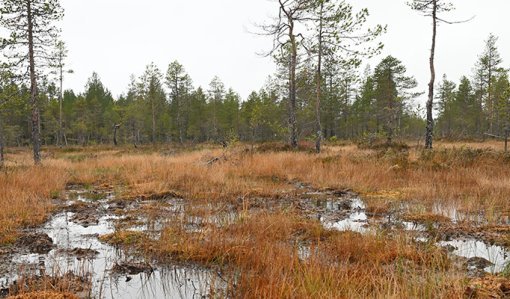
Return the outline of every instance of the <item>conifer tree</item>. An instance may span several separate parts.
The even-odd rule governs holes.
[[[48,47],[54,44],[59,32],[58,28],[55,26],[55,22],[61,20],[63,16],[63,12],[59,0],[0,0],[0,26],[9,31],[10,38],[2,40],[1,46],[4,55],[8,57],[11,68],[28,69],[28,73],[30,80],[31,129],[32,133],[33,153],[34,162],[37,164],[41,163],[41,145],[40,110],[38,96],[38,85],[42,72],[42,68],[49,65],[49,61],[52,57],[47,54],[49,52]]]

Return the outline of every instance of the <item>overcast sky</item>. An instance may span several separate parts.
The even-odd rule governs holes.
[[[254,30],[253,24],[264,22],[279,9],[272,0],[66,0],[62,0],[66,14],[63,24],[63,37],[68,46],[69,54],[68,65],[76,72],[66,77],[65,88],[71,88],[78,92],[82,92],[87,79],[95,70],[115,97],[126,91],[131,74],[140,75],[148,63],[155,62],[164,72],[171,61],[177,60],[183,64],[197,86],[207,87],[212,78],[217,74],[227,87],[231,87],[245,97],[253,90],[258,90],[275,68],[270,58],[259,57],[258,53],[271,47],[271,40],[248,33]],[[444,73],[456,81],[463,75],[470,75],[477,56],[483,51],[484,41],[491,32],[499,36],[499,48],[506,65],[510,50],[510,37],[508,33],[508,12],[510,8],[510,0],[453,0],[458,9],[449,15],[453,21],[477,16],[470,23],[455,25],[442,25],[439,29],[437,59],[437,70],[439,77]],[[431,35],[430,20],[409,9],[406,5],[406,0],[349,0],[357,8],[367,7],[370,12],[369,24],[388,24],[388,32],[382,39],[385,45],[382,55],[370,63],[374,66],[384,56],[390,54],[402,60],[408,68],[408,72],[416,77],[420,84],[420,89],[424,91],[429,78],[428,59]]]

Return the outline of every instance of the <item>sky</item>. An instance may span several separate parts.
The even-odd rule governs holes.
[[[259,54],[271,48],[271,39],[253,34],[256,29],[255,24],[264,23],[277,13],[278,7],[274,0],[66,0],[61,0],[66,14],[62,24],[63,38],[69,50],[68,67],[75,72],[66,76],[64,88],[82,92],[88,79],[95,70],[115,97],[126,92],[131,75],[140,76],[148,63],[154,62],[164,73],[171,61],[178,60],[192,77],[195,86],[207,87],[214,76],[219,76],[227,87],[231,87],[245,99],[252,90],[259,90],[265,83],[267,76],[274,73],[275,66],[272,60]],[[437,59],[436,65],[439,80],[444,73],[452,80],[457,81],[463,75],[471,75],[473,67],[484,46],[484,42],[491,32],[499,37],[498,46],[506,67],[510,55],[510,38],[507,27],[510,0],[452,0],[457,10],[443,17],[453,21],[474,18],[469,23],[450,25],[441,25],[438,32]],[[370,13],[368,25],[388,25],[388,31],[381,39],[386,46],[381,55],[368,62],[373,68],[384,56],[391,55],[399,59],[408,67],[408,74],[415,76],[419,83],[418,91],[425,91],[430,76],[428,62],[431,39],[431,20],[410,9],[406,4],[406,0],[347,0],[357,9],[368,8]]]

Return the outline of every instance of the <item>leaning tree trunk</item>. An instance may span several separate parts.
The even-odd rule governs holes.
[[[288,104],[289,116],[290,144],[292,148],[297,148],[298,146],[297,118],[296,117],[296,94],[297,90],[296,83],[297,54],[297,45],[293,31],[294,29],[292,24],[289,28],[289,34],[291,41],[291,53],[289,69],[289,100]]]
[[[35,164],[41,164],[41,157],[40,152],[41,148],[40,129],[40,123],[39,110],[37,96],[37,86],[35,65],[34,48],[33,25],[33,17],[32,13],[31,1],[27,1],[28,36],[29,56],[30,87],[30,102],[32,113],[31,118],[32,126],[31,130],[32,134],[33,150],[33,156]]]
[[[437,0],[433,0],[433,9],[432,13],[433,23],[433,28],[432,43],[430,59],[430,64],[431,78],[429,84],[429,90],[428,99],[426,107],[427,111],[427,121],[425,141],[425,149],[433,149],[433,131],[434,127],[433,110],[434,95],[435,73],[435,67],[434,63],[435,55],[436,40],[437,30]]]

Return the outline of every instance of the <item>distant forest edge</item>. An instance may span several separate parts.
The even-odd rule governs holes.
[[[214,78],[206,89],[194,87],[191,78],[180,63],[172,62],[165,75],[152,63],[138,79],[134,77],[125,95],[115,99],[95,72],[87,82],[84,93],[76,95],[71,89],[63,92],[63,140],[59,140],[59,91],[54,82],[43,81],[39,90],[39,103],[41,111],[41,129],[43,144],[56,145],[60,143],[75,145],[112,144],[116,127],[118,144],[138,144],[174,142],[221,142],[236,139],[243,141],[272,141],[285,139],[288,134],[288,126],[286,96],[287,92],[286,83],[279,74],[270,77],[260,90],[252,93],[244,100],[232,89],[227,89],[219,78]],[[384,58],[374,70],[367,70],[362,74],[351,69],[337,70],[334,65],[330,71],[326,65],[324,91],[322,96],[321,117],[323,128],[323,136],[327,139],[356,139],[370,136],[386,138],[389,129],[394,129],[393,134],[401,138],[421,138],[424,133],[425,121],[423,117],[424,110],[412,100],[417,94],[410,91],[417,85],[412,77],[406,77],[404,64],[392,56]],[[510,84],[507,70],[501,67],[501,58],[497,59],[490,76],[486,61],[491,57],[500,57],[495,46],[496,37],[491,36],[487,42],[486,48],[477,62],[472,77],[463,77],[458,85],[444,76],[437,86],[436,104],[437,117],[435,131],[436,137],[455,139],[472,139],[483,138],[486,131],[501,136],[510,123]],[[27,86],[17,84],[4,73],[0,87],[0,97],[10,99],[1,105],[1,126],[6,146],[24,146],[29,144],[31,135],[28,99],[31,93]],[[314,71],[312,65],[302,65],[297,76],[297,116],[300,139],[315,138],[315,94]],[[394,118],[394,128],[387,127],[389,118]],[[396,95],[388,97],[388,92]]]
[[[0,27],[11,33],[9,37],[1,40],[2,62],[0,77],[0,164],[4,146],[20,146],[33,145],[35,162],[40,163],[40,145],[142,144],[176,142],[185,143],[211,142],[288,140],[294,148],[299,140],[307,139],[316,141],[316,148],[319,153],[321,140],[372,138],[380,137],[390,143],[396,138],[424,138],[427,148],[432,148],[432,137],[464,139],[508,134],[510,115],[510,86],[507,69],[502,67],[502,59],[497,48],[497,37],[490,34],[471,75],[463,77],[457,85],[444,76],[442,80],[436,80],[434,60],[437,23],[450,23],[440,15],[454,8],[447,0],[414,0],[409,3],[412,9],[433,20],[433,40],[430,59],[431,77],[426,108],[417,104],[416,98],[424,94],[417,91],[417,82],[398,58],[387,55],[374,69],[359,70],[365,59],[381,54],[383,44],[379,41],[386,31],[386,26],[367,27],[368,10],[355,11],[345,0],[274,0],[277,17],[258,27],[259,34],[272,38],[272,48],[265,53],[274,60],[278,69],[261,88],[243,99],[232,89],[226,88],[220,78],[215,77],[206,88],[196,87],[184,67],[177,61],[170,63],[166,72],[151,63],[139,77],[133,76],[125,94],[115,99],[96,73],[92,74],[81,94],[62,89],[64,78],[70,71],[66,66],[67,48],[59,38],[60,30],[54,25],[64,17],[59,0],[0,0]]]

